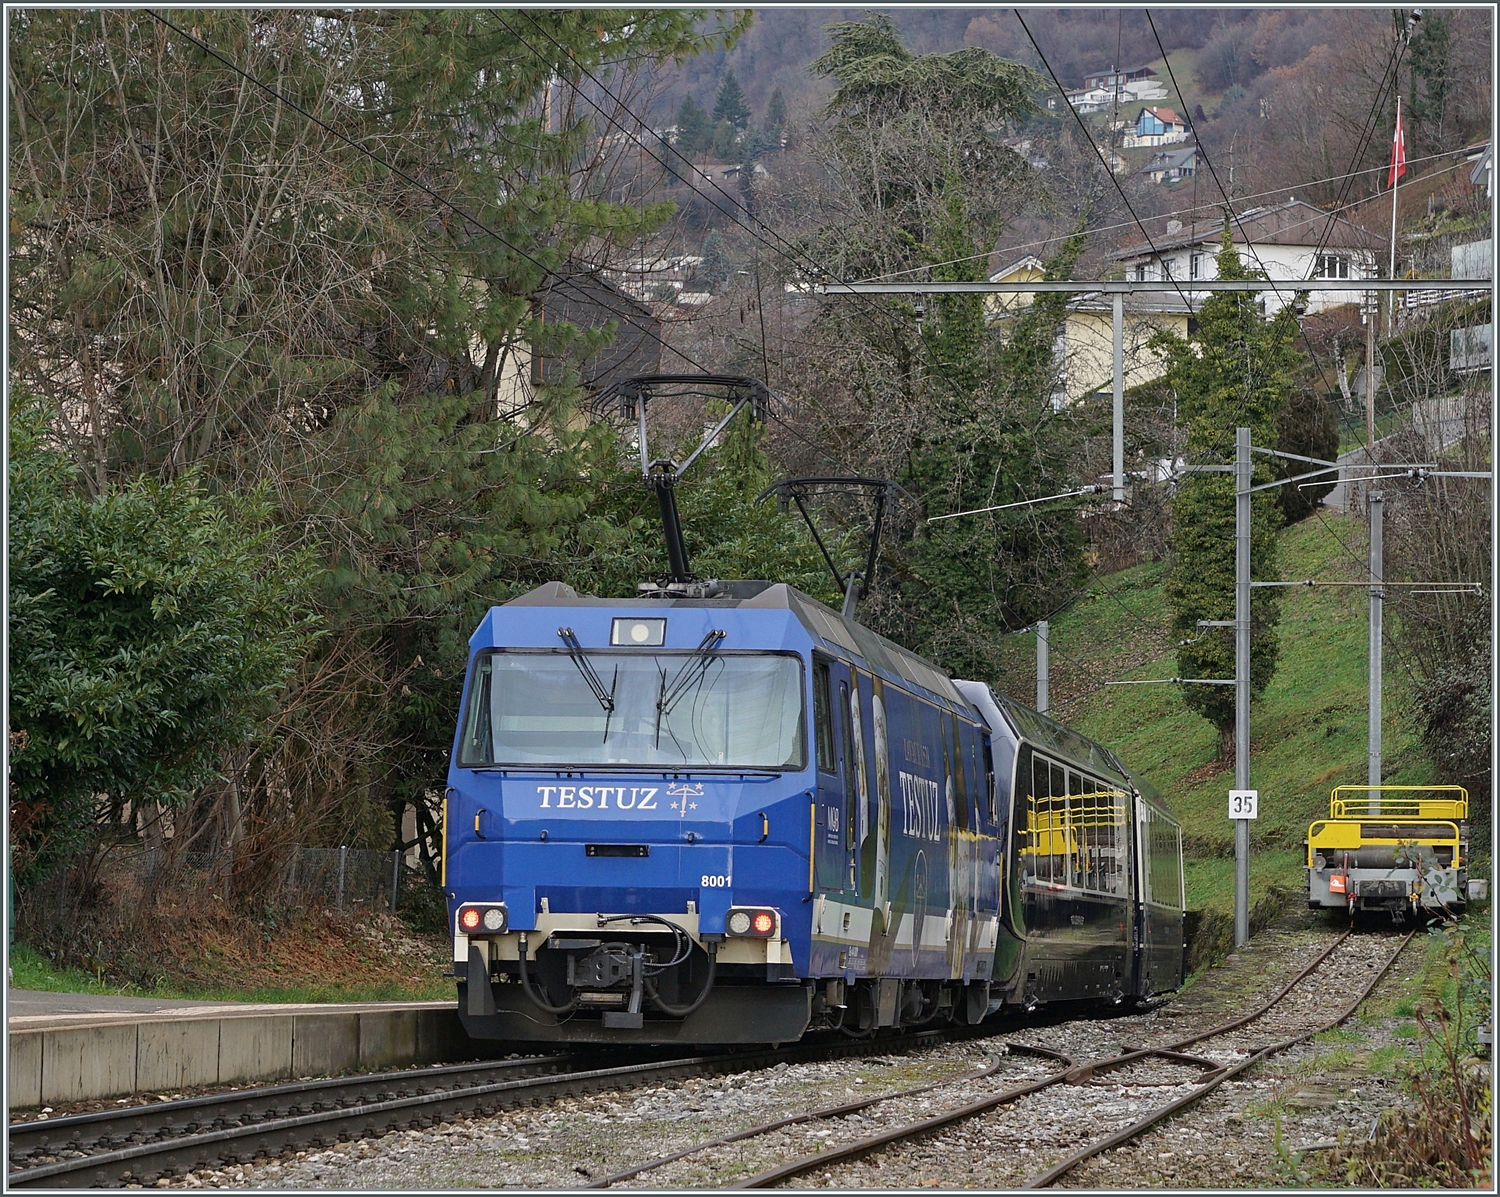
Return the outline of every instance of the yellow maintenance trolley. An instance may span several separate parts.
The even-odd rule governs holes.
[[[1346,908],[1351,912],[1387,909],[1396,920],[1419,914],[1459,914],[1470,895],[1467,876],[1468,836],[1468,793],[1462,786],[1342,785],[1332,790],[1328,819],[1310,824],[1307,840],[1308,900],[1310,908]]]

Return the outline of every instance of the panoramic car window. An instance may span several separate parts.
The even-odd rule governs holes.
[[[806,762],[801,660],[785,655],[710,652],[593,652],[577,655],[496,651],[477,661],[460,746],[460,766],[514,765],[622,766],[685,768],[801,769]]]

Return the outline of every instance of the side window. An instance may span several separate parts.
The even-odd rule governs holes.
[[[1050,880],[1051,872],[1050,865],[1051,835],[1046,825],[1049,817],[1050,776],[1048,762],[1039,756],[1033,756],[1032,773],[1026,812],[1026,837],[1023,852],[1024,866],[1022,870],[1023,880]]]
[[[1119,893],[1118,876],[1119,872],[1118,849],[1119,836],[1118,815],[1119,793],[1106,783],[1100,781],[1097,785],[1097,800],[1100,829],[1100,889],[1109,893]]]
[[[1069,811],[1066,769],[1053,762],[1050,766],[1051,780],[1049,810],[1049,823],[1051,828],[1050,863],[1050,880],[1057,885],[1068,885],[1068,862],[1072,847],[1072,830],[1069,824]]]
[[[1089,842],[1089,821],[1087,807],[1088,800],[1082,776],[1076,771],[1068,770],[1068,813],[1067,820],[1070,833],[1067,848],[1067,862],[1070,872],[1069,883],[1076,887],[1091,888],[1091,856]]]
[[[959,741],[960,730],[958,720],[950,713],[944,712],[942,718],[945,734],[943,738],[946,769],[945,785],[951,786],[951,792],[944,796],[951,805],[948,815],[950,827],[956,822],[959,831],[970,831],[970,812],[968,798],[967,772]]]
[[[988,819],[993,825],[999,821],[997,786],[991,743],[986,738],[983,742],[983,768],[982,775],[987,804]]]
[[[1134,867],[1134,846],[1131,832],[1133,813],[1133,805],[1131,793],[1124,789],[1115,794],[1117,862],[1116,892],[1127,895],[1133,887],[1132,874]]]
[[[465,724],[465,731],[460,747],[460,767],[487,764],[493,758],[492,714],[492,657],[487,654],[477,660],[471,685],[470,708]]]
[[[1156,811],[1147,808],[1149,821],[1148,900],[1162,905],[1179,906],[1182,896],[1182,884],[1177,827],[1158,815]]]
[[[1077,785],[1071,800],[1072,817],[1076,827],[1075,872],[1075,886],[1096,891],[1099,887],[1098,869],[1099,865],[1098,837],[1099,832],[1096,808],[1096,784],[1090,776],[1070,773],[1070,780]]]
[[[814,671],[814,710],[817,765],[820,772],[833,773],[837,768],[835,743],[830,702],[829,663],[825,660],[815,658]]]

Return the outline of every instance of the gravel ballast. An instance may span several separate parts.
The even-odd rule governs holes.
[[[1111,1056],[1125,1046],[1173,1042],[1264,1002],[1330,943],[1333,927],[1295,911],[1179,995],[1147,1013],[1025,1025],[1013,1019],[998,1035],[906,1052],[805,1064],[554,1101],[542,1107],[474,1119],[158,1181],[158,1187],[347,1188],[578,1187],[641,1163],[777,1118],[946,1080],[938,1089],[885,1101],[850,1115],[798,1124],[749,1140],[705,1150],[615,1186],[619,1188],[712,1187],[974,1101],[1057,1071],[1056,1062],[1006,1050],[1008,1042],[1054,1048],[1081,1060]],[[1335,1034],[1338,1067],[1329,1067],[1329,1037],[1277,1054],[1126,1145],[1083,1163],[1056,1183],[1073,1189],[1301,1186],[1307,1178],[1303,1157],[1365,1133],[1379,1110],[1401,1100],[1394,1084],[1360,1066],[1378,1048],[1412,1042],[1400,1034],[1401,1019],[1385,1016]],[[1193,1066],[1154,1060],[1074,1084],[1057,1085],[929,1135],[787,1181],[796,1188],[1015,1188],[1068,1153],[1191,1091],[1199,1074]],[[1281,1035],[1248,1033],[1187,1050],[1229,1063]],[[1386,983],[1398,984],[1421,964],[1420,943],[1407,952]],[[998,1060],[992,1077],[954,1080]],[[1380,955],[1396,946],[1386,937]]]

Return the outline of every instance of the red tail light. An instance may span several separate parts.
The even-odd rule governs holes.
[[[499,933],[508,929],[508,916],[505,904],[499,903],[491,905],[461,907],[458,916],[458,933]]]
[[[770,938],[777,932],[779,921],[775,909],[734,907],[727,912],[725,925],[727,933],[732,936]]]

